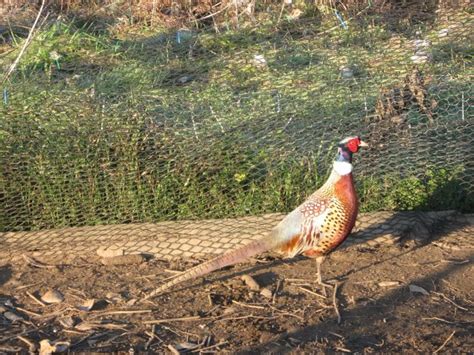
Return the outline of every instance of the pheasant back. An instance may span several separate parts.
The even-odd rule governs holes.
[[[356,192],[354,187],[352,173],[341,176],[333,173],[325,185],[314,193],[298,208],[303,217],[300,232],[289,241],[282,246],[279,251],[287,257],[293,257],[299,254],[304,254],[305,256],[314,257],[326,254],[338,247],[347,237],[354,226],[358,211],[358,205]]]

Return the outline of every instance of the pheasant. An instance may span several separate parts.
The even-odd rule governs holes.
[[[150,292],[144,299],[150,298],[162,293],[175,285],[207,274],[215,270],[241,262],[248,258],[266,251],[273,250],[279,251],[288,259],[300,254],[310,257],[316,258],[317,272],[317,281],[322,285],[321,274],[321,264],[325,255],[337,248],[347,237],[351,231],[355,223],[358,211],[358,203],[352,175],[352,156],[362,147],[369,146],[357,136],[344,139],[339,143],[336,157],[328,180],[304,202],[289,214],[265,237],[205,262],[188,270]]]

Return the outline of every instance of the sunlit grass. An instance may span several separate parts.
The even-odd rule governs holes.
[[[166,30],[150,35],[116,38],[105,31],[97,34],[68,22],[59,22],[40,31],[20,63],[16,76],[6,86],[10,98],[0,110],[0,230],[31,229],[90,224],[155,221],[171,219],[225,217],[291,210],[325,180],[335,145],[341,135],[356,131],[368,132],[364,119],[372,113],[381,87],[399,83],[410,69],[411,38],[389,32],[381,26],[361,28],[354,23],[347,32],[339,28],[323,36],[301,34],[297,23],[283,22],[279,27],[272,23],[251,29],[192,33],[177,43],[176,32]],[[443,162],[417,174],[402,174],[394,159],[391,171],[360,171],[358,186],[363,210],[470,208],[462,167],[442,168]],[[443,74],[447,79],[443,86],[430,86],[437,103],[441,123],[460,118],[460,96],[473,91],[467,82],[457,79],[472,75],[472,69],[466,65],[471,44],[451,37],[433,45],[433,62],[423,68],[426,76]],[[305,24],[308,34],[332,27],[330,22]],[[419,111],[407,112],[411,124],[417,124],[425,119]],[[354,77],[341,79],[340,66],[353,67]],[[18,55],[15,51],[0,58],[0,66],[8,65]],[[263,55],[267,65],[255,65],[254,55]],[[438,28],[426,29],[428,36],[435,36]],[[464,107],[464,115],[472,118],[472,109]]]

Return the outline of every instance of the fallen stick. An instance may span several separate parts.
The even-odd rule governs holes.
[[[324,299],[326,299],[326,297],[315,292],[307,289],[303,287],[299,287],[299,289],[308,293],[315,296],[320,297]]]
[[[202,318],[198,316],[188,316],[190,317],[173,318],[163,319],[147,321],[144,321],[143,324],[159,324],[169,322],[189,321],[199,320],[203,320],[207,318]]]
[[[102,316],[111,315],[130,314],[137,314],[150,313],[153,311],[151,310],[119,310],[115,311],[111,311],[99,313],[95,313],[94,316]]]
[[[32,294],[30,292],[26,291],[26,294],[37,303],[43,307],[46,307],[46,304]]]
[[[443,349],[450,340],[454,335],[456,331],[453,331],[450,335],[439,348],[434,351],[433,354],[436,354]]]
[[[339,325],[341,322],[341,317],[337,304],[336,296],[338,287],[338,283],[336,282],[334,286],[334,289],[332,299],[335,312],[337,316],[338,321],[337,321]]]
[[[249,308],[258,309],[265,309],[265,307],[264,306],[252,305],[247,304],[234,300],[232,300],[232,303],[245,307]]]
[[[54,265],[50,265],[39,262],[30,257],[25,254],[22,254],[23,259],[30,265],[35,267],[40,268],[56,269],[57,267]]]

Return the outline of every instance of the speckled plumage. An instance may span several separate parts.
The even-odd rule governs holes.
[[[293,257],[299,254],[303,254],[307,256],[318,256],[326,254],[333,250],[345,240],[354,226],[358,210],[358,206],[356,193],[353,182],[352,173],[341,176],[337,172],[333,171],[330,177],[324,185],[314,193],[301,205],[297,208],[302,216],[301,227],[298,233],[291,237],[289,241],[281,247],[280,251],[287,257]]]

